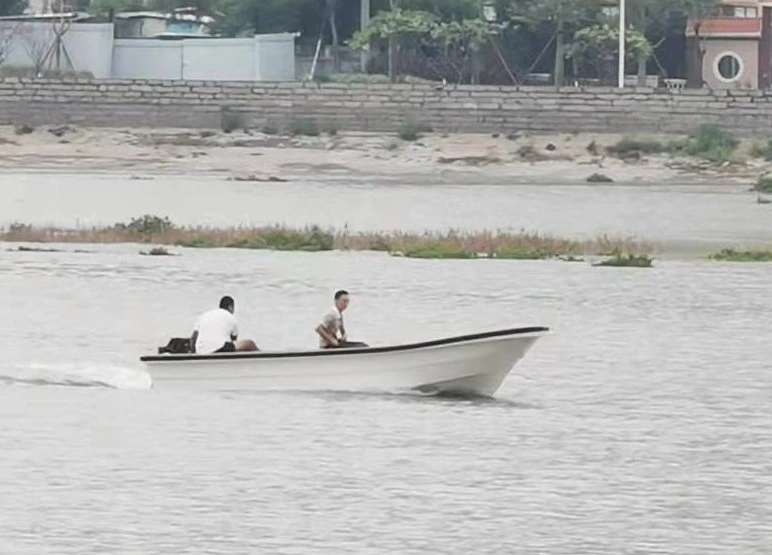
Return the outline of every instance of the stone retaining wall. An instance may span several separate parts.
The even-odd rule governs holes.
[[[700,123],[715,122],[741,135],[772,136],[772,94],[758,91],[711,91],[703,90],[673,92],[648,89],[566,89],[559,91],[537,87],[516,88],[512,87],[357,84],[243,83],[109,80],[80,81],[0,79],[0,123],[58,124],[71,123],[94,126],[129,127],[173,127],[216,128],[220,126],[223,108],[242,113],[252,127],[259,128],[267,124],[280,129],[289,127],[293,119],[314,118],[321,128],[332,126],[340,130],[393,131],[408,118],[442,132],[510,132],[520,130],[555,132],[683,133],[695,129]]]

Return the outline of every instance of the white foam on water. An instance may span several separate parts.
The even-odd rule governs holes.
[[[102,387],[120,389],[149,389],[151,385],[151,377],[145,372],[137,369],[85,361],[58,364],[48,363],[30,363],[22,365],[4,365],[0,367],[0,383],[22,386],[64,386],[87,387]]]

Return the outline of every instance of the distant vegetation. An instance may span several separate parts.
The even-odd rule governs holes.
[[[683,155],[696,157],[710,162],[721,163],[731,161],[740,142],[734,135],[714,124],[702,124],[697,132],[682,140],[672,140],[665,143],[651,139],[624,138],[616,144],[606,149],[610,154],[625,159],[650,154],[668,153],[674,155]]]
[[[89,71],[60,70],[43,68],[37,69],[32,66],[24,66],[7,64],[3,64],[0,68],[0,78],[24,78],[31,79],[40,77],[46,79],[71,79],[90,80],[94,78],[93,74]]]
[[[312,118],[299,118],[291,122],[290,131],[289,129],[291,135],[301,136],[316,137],[320,135],[320,131],[319,126],[316,120]]]
[[[227,134],[240,129],[244,129],[248,127],[249,123],[245,114],[241,112],[235,111],[227,107],[223,107],[221,110],[221,128],[223,132]]]
[[[772,250],[760,250],[740,251],[732,248],[724,249],[710,256],[711,259],[716,261],[731,262],[772,262]]]
[[[767,175],[763,175],[759,177],[752,190],[754,191],[768,193],[772,193],[772,176]]]
[[[581,255],[594,255],[612,252],[632,253],[636,256],[644,256],[650,247],[636,241],[603,237],[592,240],[579,241],[526,232],[502,232],[496,231],[429,233],[351,233],[323,229],[317,226],[290,228],[282,226],[242,227],[223,229],[178,226],[166,217],[144,215],[128,222],[100,228],[76,229],[39,228],[23,224],[15,224],[0,231],[0,240],[17,242],[106,243],[144,243],[158,245],[175,245],[192,248],[233,248],[299,251],[326,251],[335,250],[380,251],[403,257],[431,259],[474,259],[479,258],[521,260],[555,259],[577,261]]]
[[[625,254],[619,253],[615,253],[609,258],[594,265],[604,267],[622,267],[645,268],[650,268],[653,264],[653,259],[647,255]]]
[[[424,133],[431,132],[432,130],[431,126],[417,122],[412,119],[406,119],[399,127],[397,133],[398,136],[401,140],[410,142],[418,140],[422,135]]]
[[[755,158],[761,158],[767,161],[772,161],[772,140],[767,140],[767,142],[762,145],[757,143],[753,145],[750,151],[751,156]]]
[[[167,248],[163,247],[155,247],[147,251],[141,251],[140,254],[146,256],[175,256]]]
[[[713,124],[702,124],[696,134],[691,136],[682,146],[683,152],[689,155],[699,157],[712,162],[722,162],[729,161],[737,148],[739,142],[734,135],[724,130],[720,126]]]
[[[616,144],[607,149],[610,154],[623,158],[631,155],[642,154],[658,154],[666,151],[666,146],[662,143],[656,140],[650,139],[641,139],[625,137]]]
[[[168,217],[162,217],[151,215],[145,215],[140,217],[134,218],[127,224],[121,223],[116,224],[113,228],[118,231],[125,231],[131,234],[135,234],[143,236],[149,236],[161,234],[173,231],[179,229]]]

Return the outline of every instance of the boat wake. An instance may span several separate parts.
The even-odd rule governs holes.
[[[0,385],[37,387],[46,386],[100,388],[123,389],[149,389],[151,385],[151,378],[147,373],[134,369],[117,366],[107,366],[90,362],[81,363],[53,364],[27,364],[23,366],[0,366]]]

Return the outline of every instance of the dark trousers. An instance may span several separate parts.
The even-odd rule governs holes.
[[[362,342],[346,341],[339,341],[339,344],[336,346],[329,346],[326,348],[367,348],[368,346],[367,344]]]

